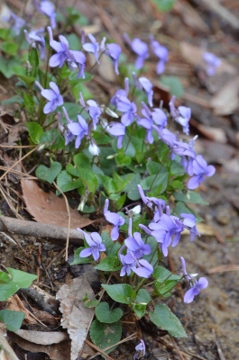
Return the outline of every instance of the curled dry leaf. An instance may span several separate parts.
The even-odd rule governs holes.
[[[67,333],[63,332],[53,332],[55,331],[49,332],[45,332],[29,330],[24,330],[20,329],[14,333],[26,340],[35,344],[44,345],[49,345],[56,344],[68,339],[68,337]]]
[[[56,297],[60,302],[60,310],[63,315],[61,326],[66,329],[71,339],[71,360],[75,360],[81,350],[87,335],[87,330],[90,322],[94,313],[94,309],[86,308],[82,300],[86,293],[90,299],[95,295],[92,289],[85,276],[84,275],[80,277],[72,280],[67,284],[64,284],[61,288],[56,295]]]
[[[7,301],[7,305],[6,309],[8,310],[15,311],[20,311],[24,312],[25,316],[24,321],[22,322],[34,325],[38,322],[32,317],[30,311],[25,308],[24,304],[18,296],[18,295],[15,294],[14,296],[10,297]]]
[[[70,360],[70,342],[66,340],[61,342],[57,344],[54,344],[47,346],[35,344],[24,339],[18,336],[14,333],[9,333],[8,336],[11,340],[14,344],[15,343],[21,348],[34,354],[43,353],[47,354],[51,360]],[[50,333],[45,333],[49,335]],[[11,359],[14,360],[16,359]]]
[[[23,196],[26,205],[26,209],[33,217],[36,221],[48,224],[59,226],[68,227],[68,215],[64,198],[57,197],[53,192],[46,193],[37,185],[35,181],[22,179],[21,181]],[[71,217],[71,228],[73,229],[85,227],[95,222],[87,218],[82,217],[76,209],[70,209]]]
[[[239,77],[236,78],[229,82],[212,98],[211,103],[214,109],[215,114],[220,115],[229,115],[235,112],[236,109],[238,109],[239,103]]]

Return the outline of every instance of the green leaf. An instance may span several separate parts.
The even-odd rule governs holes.
[[[175,280],[179,281],[181,278],[181,276],[177,275],[176,275],[172,273],[168,270],[165,268],[161,266],[158,266],[154,269],[153,274],[154,278],[160,283],[162,283],[167,279],[173,281],[171,280]]]
[[[109,296],[115,301],[120,303],[129,304],[130,302],[130,297],[132,293],[133,289],[130,285],[126,284],[118,284],[110,285],[102,284],[102,286],[106,291]]]
[[[147,177],[142,180],[141,180],[140,184],[143,190],[149,190],[151,187],[151,189],[151,191],[156,190],[160,185],[160,189],[159,194],[163,193],[166,189],[167,188],[168,174],[167,172],[163,172],[165,173],[160,173],[156,176],[157,175],[152,175]],[[151,186],[152,184],[153,183],[152,189]],[[152,194],[148,195],[151,196],[151,195]]]
[[[120,320],[123,315],[123,311],[119,308],[113,309],[115,310],[110,311],[109,306],[110,305],[106,302],[101,302],[95,309],[95,315],[97,319],[98,320],[102,323],[107,323],[107,324],[116,322],[116,321]]]
[[[161,76],[160,81],[163,85],[167,85],[165,86],[169,87],[170,91],[171,94],[177,97],[181,97],[183,95],[184,91],[182,84],[178,77],[174,76],[165,75]]]
[[[18,105],[22,105],[24,101],[24,100],[20,95],[17,95],[13,96],[7,99],[2,101],[1,103],[4,105],[11,105],[15,103],[20,104]]]
[[[68,173],[74,177],[78,177],[80,176],[79,172],[76,167],[75,168],[72,164],[68,163],[66,166],[66,169]]]
[[[95,299],[90,300],[89,301],[88,296],[87,293],[83,299],[85,307],[90,308],[94,308],[99,304],[99,300]]]
[[[123,206],[126,200],[126,194],[123,194],[117,201],[116,203],[118,211],[119,210],[123,207]]]
[[[40,142],[40,138],[43,134],[43,129],[38,123],[34,122],[29,122],[28,121],[27,126],[29,133],[31,139],[34,144],[39,144]]]
[[[139,174],[133,174],[133,175],[129,181],[127,186],[126,186],[125,190],[127,194],[127,196],[130,200],[135,201],[139,199],[140,199],[140,195],[138,190],[137,185],[140,184],[141,180],[141,178]],[[124,179],[127,176],[125,175],[121,177]]]
[[[174,190],[176,189],[177,190],[183,190],[184,188],[184,187],[183,183],[179,180],[175,180],[171,182],[167,185]]]
[[[36,78],[31,76],[28,74],[26,69],[22,66],[21,66],[18,65],[13,67],[14,74],[18,76],[21,79],[27,84],[27,86],[31,85],[34,81],[35,83]]]
[[[64,102],[64,107],[65,107],[70,119],[76,119],[78,114],[82,111],[82,107],[79,105],[74,103],[68,102]],[[61,111],[62,113],[62,110]]]
[[[95,345],[101,349],[103,349],[115,344],[119,342],[121,338],[122,330],[122,324],[120,320],[111,324],[106,324],[102,323],[97,320],[94,320],[90,328],[90,337],[92,341]],[[105,351],[108,354],[116,348],[114,347],[110,349]]]
[[[133,304],[133,309],[138,318],[140,319],[144,316],[146,308],[146,305],[139,304],[135,304],[134,306]]]
[[[7,54],[13,56],[15,56],[17,53],[18,45],[15,43],[11,41],[5,41],[0,44],[0,46],[1,50]]]
[[[99,176],[101,180],[103,186],[108,195],[109,195],[113,193],[113,194],[117,192],[117,185],[115,181],[111,178],[110,177],[105,175],[103,176],[99,174]]]
[[[80,172],[82,168],[91,170],[91,163],[89,159],[85,154],[81,153],[79,153],[73,157],[74,164],[75,164],[79,173],[81,173]]]
[[[167,280],[163,283],[160,283],[157,281],[154,282],[154,290],[155,294],[160,295],[164,297],[166,297],[170,296],[170,291],[177,285],[178,281]]]
[[[9,29],[1,28],[0,31],[0,39],[5,40],[6,40],[9,34]]]
[[[24,93],[24,104],[26,108],[30,115],[32,115],[34,112],[35,104],[33,98],[30,96],[25,92]]]
[[[137,294],[135,299],[135,303],[142,304],[142,305],[146,305],[150,302],[151,298],[150,295],[147,290],[143,289],[140,289]]]
[[[70,264],[71,266],[81,264],[85,264],[93,262],[91,261],[93,260],[89,257],[85,258],[81,258],[79,255],[82,250],[86,248],[83,247],[81,247],[77,249],[74,254],[74,259],[72,263]]]
[[[79,188],[81,185],[82,187],[82,182],[80,178],[73,180],[72,177],[68,174],[66,170],[64,170],[58,175],[57,180],[57,184],[59,188],[60,188],[62,192],[66,192]]]
[[[81,178],[83,185],[84,185],[86,189],[87,187],[90,193],[94,194],[98,187],[98,182],[97,177],[92,171],[87,169],[88,168],[82,168],[80,171],[78,168],[80,175],[80,180]]]
[[[108,253],[112,248],[114,244],[114,243],[108,234],[107,231],[103,231],[101,235],[102,241],[106,248],[106,253],[109,255]],[[110,255],[114,255],[116,254],[112,254]]]
[[[0,310],[0,319],[6,326],[9,331],[15,332],[20,329],[25,316],[25,313],[20,311]]]
[[[104,133],[102,133],[103,131],[102,129],[100,132],[96,131],[94,131],[93,136],[94,140],[96,141],[97,145],[101,145],[110,144],[112,140],[111,137]]]
[[[151,162],[148,162],[146,166],[149,173],[149,175],[156,175],[160,170],[160,173],[165,173],[166,171],[165,167],[161,164],[157,162],[153,161],[149,161]]]
[[[183,176],[185,173],[184,167],[179,164],[178,161],[173,160],[171,163],[170,170],[171,175],[178,176]]]
[[[79,100],[79,92],[81,92],[83,97],[85,101],[93,98],[93,97],[92,93],[88,90],[86,86],[81,83],[83,82],[78,82],[77,84],[71,87],[71,90],[72,94],[77,101]]]
[[[36,176],[40,179],[46,181],[51,184],[53,183],[53,182],[60,172],[62,168],[62,165],[58,162],[52,162],[50,168],[47,167],[43,165],[39,165],[36,170]]]
[[[79,18],[80,20],[81,15],[79,11],[74,8],[70,7],[66,7],[66,8],[68,15],[67,23],[71,24],[73,25]]]
[[[0,271],[0,284],[3,283],[9,283],[11,281],[9,275],[6,273],[2,271]]]
[[[173,195],[175,199],[175,200],[184,202],[193,203],[204,205],[208,205],[208,202],[207,202],[202,198],[200,194],[189,190],[186,194],[182,192],[175,192]]]
[[[69,48],[72,50],[80,50],[81,48],[81,42],[79,38],[76,34],[72,33],[66,36],[66,37],[68,41],[69,45]]]
[[[122,154],[118,154],[115,158],[116,163],[118,167],[122,167],[127,166],[131,163],[131,157],[129,156],[125,156],[125,155],[121,153]]]
[[[7,270],[11,276],[13,278],[7,283],[1,283],[0,297],[0,301],[5,301],[11,296],[17,292],[20,288],[25,288],[29,287],[32,283],[33,281],[37,279],[36,275],[29,274],[25,272],[18,270],[13,269],[11,268],[7,268]]]
[[[166,330],[173,336],[178,338],[182,338],[187,337],[187,335],[180,321],[179,320],[170,310],[165,304],[159,304],[155,306],[154,313],[149,311],[149,315],[152,322],[156,325],[160,327],[164,330]]]
[[[29,55],[29,61],[31,65],[32,69],[31,70],[30,76],[34,78],[36,78],[38,73],[38,69],[39,63],[38,53],[36,49],[37,48],[32,47]]]
[[[5,56],[2,55],[0,58],[0,72],[7,78],[9,78],[13,76],[14,74],[14,70],[13,70],[15,66],[19,64],[20,60],[14,57],[13,57],[9,59],[6,59]]]
[[[153,3],[154,3],[160,12],[166,12],[171,11],[173,7],[175,2],[177,1],[175,0],[149,0]]]
[[[185,213],[192,214],[195,216],[195,219],[197,223],[203,221],[203,219],[199,214],[188,207],[185,203],[181,202],[177,202],[175,210],[175,215],[179,217],[180,217],[181,213]]]
[[[118,257],[116,256],[107,256],[99,264],[95,266],[95,269],[103,271],[118,271],[122,266],[119,261]]]

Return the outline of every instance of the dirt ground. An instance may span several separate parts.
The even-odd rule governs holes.
[[[167,46],[170,52],[169,60],[164,74],[178,76],[184,87],[184,94],[179,102],[192,108],[192,118],[191,123],[192,135],[199,134],[199,138],[196,142],[197,153],[202,153],[206,160],[217,168],[217,173],[200,187],[200,193],[210,206],[195,205],[191,207],[197,210],[204,221],[206,234],[192,242],[184,235],[176,248],[170,250],[171,261],[167,266],[176,269],[180,266],[179,256],[185,257],[188,272],[208,277],[209,285],[195,300],[192,304],[186,305],[182,300],[182,292],[186,291],[183,285],[175,290],[174,294],[166,303],[179,318],[186,330],[189,338],[181,340],[174,340],[168,336],[162,337],[140,326],[146,345],[146,359],[157,360],[195,359],[220,360],[235,360],[239,358],[238,352],[239,344],[238,330],[239,326],[239,220],[238,216],[239,208],[239,133],[238,86],[235,91],[234,83],[236,79],[238,84],[239,46],[238,42],[239,26],[233,23],[235,17],[239,18],[239,6],[237,1],[221,1],[217,9],[212,9],[209,1],[194,1],[178,0],[172,12],[164,14],[160,13],[149,1],[133,0],[89,1],[74,2],[69,0],[67,6],[74,4],[89,19],[91,24],[99,27],[100,31],[108,32],[112,38],[123,43],[121,34],[126,31],[131,38],[138,37],[146,41],[150,33],[154,34],[157,40],[163,45]],[[42,245],[42,261],[45,267],[56,257],[55,261],[49,266],[47,274],[42,270],[41,283],[52,291],[52,283],[56,289],[71,278],[80,275],[79,266],[71,268],[59,254],[63,246],[32,238],[24,238],[19,235],[18,239],[26,249],[36,254],[40,241]],[[205,47],[224,60],[224,71],[219,72],[214,78],[207,79],[195,61],[196,54],[190,47],[188,60],[180,49],[184,42],[197,47]],[[24,255],[1,233],[0,261],[2,265],[27,271],[36,267],[34,262],[23,261]],[[131,342],[120,346],[110,355],[115,359],[133,359],[135,342]],[[14,349],[20,358],[24,359],[24,355],[28,354],[27,360],[49,359],[42,353],[35,354],[21,351],[16,345]],[[98,81],[94,88],[95,96],[101,98],[108,95]],[[7,216],[12,214],[3,197],[0,202],[1,213]],[[11,93],[14,89],[12,83],[1,78],[1,85]],[[154,77],[155,62],[149,62],[148,67],[149,79]],[[11,1],[7,4],[17,11],[22,5],[19,0]],[[0,90],[0,100],[9,97],[9,93]],[[215,103],[215,97],[223,89],[227,90]],[[59,8],[64,9],[65,1],[59,0]],[[69,253],[71,257],[76,247],[71,245]],[[155,80],[154,85],[160,88],[159,81]],[[20,184],[15,186],[20,192]],[[212,234],[207,235],[209,227]],[[233,100],[237,105],[232,107]]]

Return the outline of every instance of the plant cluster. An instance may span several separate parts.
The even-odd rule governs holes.
[[[24,29],[25,37],[30,46],[26,63],[14,67],[13,72],[19,77],[17,101],[26,114],[30,142],[38,147],[39,164],[47,153],[50,160],[48,166],[41,164],[36,169],[37,177],[51,184],[55,180],[62,192],[77,191],[80,197],[78,210],[85,213],[94,213],[112,225],[110,237],[102,226],[100,231],[91,233],[78,229],[85,236],[85,246],[77,249],[72,265],[90,263],[99,271],[102,281],[102,287],[114,302],[127,305],[139,320],[147,313],[153,323],[177,337],[186,337],[183,326],[162,300],[168,297],[179,282],[185,280],[189,287],[184,297],[184,302],[189,303],[209,284],[203,276],[197,280],[195,276],[187,273],[185,262],[182,257],[178,274],[173,274],[162,265],[163,258],[168,256],[168,248],[177,246],[182,232],[187,228],[192,242],[199,234],[195,223],[201,218],[187,206],[189,202],[205,204],[204,200],[194,191],[205,178],[214,174],[215,168],[207,163],[203,157],[195,154],[194,144],[197,137],[189,138],[190,108],[183,106],[176,107],[174,95],[169,104],[153,105],[153,85],[145,75],[144,61],[150,56],[147,43],[138,38],[132,40],[125,34],[125,41],[137,56],[135,64],[128,64],[119,45],[103,37],[101,43],[90,33],[87,41],[83,30],[80,41],[74,34],[60,35],[55,39],[52,31],[56,26],[57,15],[48,1],[35,2],[37,10],[49,17],[52,25],[47,27],[47,37],[43,30],[31,31]],[[120,341],[123,311],[120,307],[111,310],[108,303],[88,298],[87,293],[84,300],[86,307],[95,307],[95,318],[90,329],[90,335],[93,342],[101,348],[107,347],[107,340],[114,344]],[[97,103],[85,85],[92,80],[92,73],[103,55],[112,61],[115,72],[122,86],[106,104]],[[163,73],[165,64],[168,59],[168,50],[151,36],[149,42],[152,54],[158,58],[157,74]],[[68,9],[67,25],[80,19],[80,14],[73,10]],[[136,350],[135,360],[145,354],[145,346],[142,339]],[[87,53],[94,54],[95,64],[90,68],[87,62]],[[211,59],[209,73],[219,64]],[[25,23],[21,23],[20,29],[25,28]],[[105,337],[105,328],[110,328]],[[117,241],[120,235],[123,243]],[[182,133],[177,132],[181,125]],[[6,40],[10,34],[5,33]],[[0,33],[3,39],[3,28]]]

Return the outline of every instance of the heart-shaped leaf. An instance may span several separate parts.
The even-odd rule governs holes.
[[[24,312],[19,311],[1,310],[0,313],[0,319],[6,326],[9,331],[15,332],[20,329],[21,326],[25,316]]]
[[[101,302],[95,309],[95,314],[97,319],[102,323],[113,323],[119,320],[123,315],[123,311],[119,308],[113,309],[115,310],[110,311],[109,306],[110,305],[106,302]]]
[[[90,336],[93,343],[101,349],[103,349],[112,345],[117,344],[120,340],[122,332],[122,324],[120,320],[111,324],[102,323],[97,320],[95,320],[92,324],[90,328]],[[114,347],[110,349],[105,351],[108,354],[116,348]]]
[[[46,181],[51,184],[53,183],[53,182],[60,172],[62,168],[62,165],[58,162],[52,162],[50,168],[47,167],[43,165],[39,165],[37,169],[36,170],[36,176],[40,179]]]

